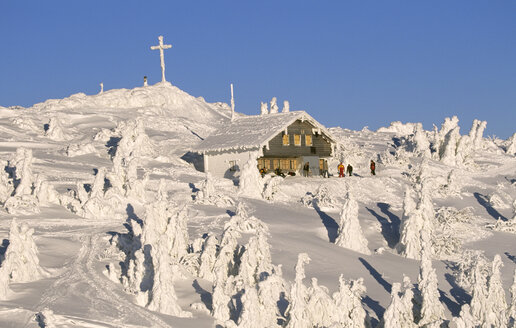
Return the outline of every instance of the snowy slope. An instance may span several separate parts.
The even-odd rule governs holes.
[[[324,288],[313,287],[310,278],[316,277],[319,285],[327,287],[329,297],[339,289],[339,274],[347,280],[362,278],[366,290],[358,299],[376,327],[390,304],[393,284],[402,282],[405,274],[417,285],[421,261],[403,256],[397,247],[404,218],[406,187],[417,189],[424,179],[433,211],[433,266],[436,270],[440,301],[444,306],[445,323],[458,316],[462,305],[471,301],[470,271],[464,271],[466,260],[472,258],[470,250],[482,250],[489,266],[497,253],[502,257],[501,279],[507,302],[511,301],[510,289],[516,264],[515,233],[496,231],[496,219],[507,222],[515,215],[513,205],[516,195],[516,157],[504,152],[510,146],[502,140],[484,138],[473,152],[455,151],[465,158],[452,167],[440,158],[419,156],[422,140],[414,137],[417,124],[396,124],[379,132],[328,129],[341,145],[330,167],[331,178],[266,177],[263,181],[266,199],[238,197],[238,186],[233,181],[207,177],[187,161],[195,156],[188,152],[213,131],[230,123],[230,108],[224,104],[210,104],[168,84],[157,85],[129,90],[112,90],[93,96],[78,94],[59,100],[49,100],[29,108],[0,108],[0,158],[7,170],[0,178],[0,241],[0,327],[202,327],[225,326],[258,327],[265,325],[267,310],[252,314],[253,290],[265,293],[282,288],[253,287],[253,263],[286,286],[277,310],[284,324],[294,325],[300,305],[290,291],[305,292],[310,302],[327,300]],[[359,223],[371,255],[338,246],[336,242],[347,192],[357,201]],[[2,298],[2,268],[15,265],[9,252],[17,248],[19,257],[34,248],[25,246],[32,237],[37,248],[41,275],[28,281],[9,281],[7,294]],[[336,178],[336,165],[341,160],[354,166],[354,177]],[[306,278],[295,282],[302,272],[295,269],[299,253],[306,253],[312,260],[305,265]],[[34,229],[33,236],[10,233],[14,216],[17,223]],[[207,234],[217,237],[220,253],[210,255]],[[263,237],[268,236],[272,265],[282,265],[282,275],[269,264]],[[331,310],[331,303],[317,310],[299,311],[302,321],[304,316]],[[221,298],[234,295],[235,308],[230,311]],[[377,161],[377,176],[369,175],[370,159]],[[240,271],[221,276],[219,268],[227,266]],[[241,256],[237,265],[231,261],[234,248]],[[26,153],[18,151],[22,147],[32,150],[32,162]],[[221,249],[231,249],[225,261]],[[425,131],[424,135],[431,141],[434,132]],[[19,186],[32,183],[32,188],[21,190]],[[412,196],[415,202],[418,198],[415,190]],[[426,166],[424,177],[419,171]]]

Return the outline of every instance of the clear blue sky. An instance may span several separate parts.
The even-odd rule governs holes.
[[[388,125],[391,121],[422,122],[427,130],[441,123],[446,116],[458,115],[463,134],[468,132],[474,118],[488,121],[486,134],[506,138],[516,131],[516,1],[433,0],[429,1],[223,1],[110,1],[42,1],[0,0],[0,106],[27,106],[52,98],[62,98],[78,92],[95,95],[99,90],[99,83],[103,81],[105,89],[136,87],[142,85],[142,76],[147,75],[152,85],[161,79],[158,52],[149,49],[161,34],[174,47],[166,52],[167,80],[194,96],[203,96],[208,102],[229,101],[229,83],[235,83],[236,110],[249,114],[259,113],[260,101],[269,101],[275,95],[281,104],[285,98],[291,102],[291,109],[304,109],[325,125],[356,129],[366,126],[372,129]]]

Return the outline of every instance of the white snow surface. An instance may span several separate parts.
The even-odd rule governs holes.
[[[250,327],[280,324],[291,328],[318,325],[360,327],[379,326],[383,316],[401,323],[411,319],[412,284],[403,281],[417,282],[422,261],[405,257],[397,251],[402,221],[415,213],[425,217],[425,229],[431,230],[432,259],[425,258],[425,272],[431,272],[432,292],[432,306],[443,307],[445,324],[470,328],[471,324],[514,322],[516,304],[513,280],[516,264],[515,220],[516,176],[515,137],[507,141],[482,138],[484,123],[477,120],[469,141],[472,151],[465,166],[452,154],[443,162],[440,157],[459,143],[458,118],[447,119],[440,134],[421,130],[418,123],[396,124],[378,131],[353,131],[340,128],[328,129],[339,144],[337,160],[329,161],[331,178],[288,176],[267,193],[257,190],[239,194],[238,182],[206,176],[195,168],[200,158],[195,151],[260,147],[297,118],[312,119],[307,113],[298,111],[247,117],[240,113],[232,124],[230,105],[219,103],[210,104],[167,83],[132,89],[107,90],[97,95],[76,94],[64,99],[49,100],[31,107],[0,107],[0,158],[3,169],[0,176],[0,271],[17,268],[19,280],[0,274],[0,327],[215,327]],[[336,245],[341,212],[348,190],[352,190],[358,206],[357,219],[371,255]],[[336,166],[340,160],[353,165],[355,177],[336,178]],[[416,133],[418,148],[412,150],[397,142]],[[369,160],[377,161],[376,177],[369,174]],[[251,172],[248,187],[253,188],[261,178]],[[303,199],[317,200],[320,206],[304,206]],[[425,135],[433,152],[428,159]],[[58,127],[45,134],[45,125]],[[424,160],[425,174],[417,174]],[[394,327],[396,322],[385,322],[385,327]],[[489,317],[482,308],[497,314]],[[18,229],[11,228],[14,216]],[[423,178],[426,190],[419,190]]]

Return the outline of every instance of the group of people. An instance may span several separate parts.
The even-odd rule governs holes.
[[[339,177],[345,177],[347,173],[351,177],[353,174],[353,168],[351,164],[348,164],[346,168],[341,161],[337,168],[338,169]],[[324,177],[329,177],[328,168],[328,164],[325,159],[322,164],[321,170],[320,174]],[[307,177],[310,176],[310,165],[308,161],[303,166],[303,176]],[[375,162],[371,159],[370,164],[371,175],[376,175],[375,172],[376,167]],[[281,171],[279,167],[274,171],[276,175],[280,176],[285,177],[285,174]],[[261,168],[260,171],[262,178],[267,172],[266,168]],[[290,171],[288,174],[290,175]]]
[[[345,173],[344,170],[346,169],[346,173],[350,176],[354,175],[353,174],[353,167],[349,163],[345,169],[345,167],[342,161],[340,163],[337,168],[339,173],[339,177],[345,177]],[[374,161],[372,160],[371,159],[370,164],[371,175],[376,175],[375,172],[376,166]]]

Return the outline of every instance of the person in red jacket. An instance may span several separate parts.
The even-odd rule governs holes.
[[[370,165],[371,175],[375,175],[375,163],[372,159]]]
[[[345,168],[342,162],[340,162],[339,166],[338,164],[339,177],[343,177],[345,176],[344,174],[344,170]]]

